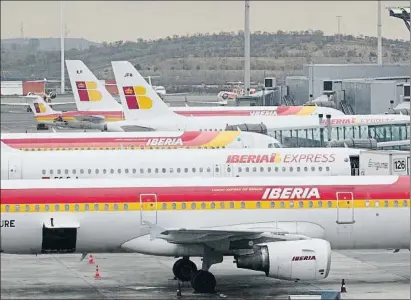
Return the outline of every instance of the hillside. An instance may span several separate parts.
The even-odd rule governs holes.
[[[91,42],[88,46],[74,47],[66,51],[66,59],[82,59],[100,79],[113,79],[110,62],[114,60],[129,60],[145,75],[161,75],[154,84],[171,84],[191,85],[204,83],[213,84],[222,84],[228,81],[243,80],[243,33],[222,33],[216,34],[199,34],[191,36],[176,36],[155,40],[120,41],[109,43],[96,44]],[[251,58],[252,80],[261,82],[264,76],[276,76],[281,80],[285,76],[301,74],[302,65],[306,63],[368,63],[376,62],[377,39],[373,37],[335,36],[326,36],[320,31],[288,32],[279,31],[275,33],[256,32],[251,35]],[[59,78],[60,52],[48,48],[34,47],[33,42],[17,46],[1,41],[1,69],[2,79],[12,78]],[[383,39],[384,63],[410,62],[409,43],[404,41]]]

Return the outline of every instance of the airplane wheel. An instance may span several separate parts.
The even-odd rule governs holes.
[[[194,275],[191,280],[191,284],[195,291],[195,292],[200,293],[215,293],[216,281],[215,276],[211,273],[208,271],[206,271],[201,270],[194,274]]]
[[[175,262],[175,263],[173,267],[173,272],[175,277],[182,281],[190,281],[193,275],[197,272],[197,268],[195,264],[195,263],[188,259],[180,259]]]

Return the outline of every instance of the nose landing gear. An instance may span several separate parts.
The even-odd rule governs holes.
[[[175,277],[180,280],[184,282],[185,281],[190,281],[190,280],[197,271],[197,267],[194,262],[193,262],[187,258],[189,257],[183,257],[183,258],[176,261],[173,267],[173,272]]]

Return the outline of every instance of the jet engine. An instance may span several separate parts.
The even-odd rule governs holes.
[[[331,248],[329,242],[321,239],[312,239],[308,240],[288,241],[273,242],[257,245],[254,253],[250,254],[237,256],[235,262],[238,268],[240,268],[266,272],[266,276],[278,279],[295,281],[304,280],[317,280],[326,278],[329,274],[331,262]]]

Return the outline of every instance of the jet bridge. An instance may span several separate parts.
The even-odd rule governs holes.
[[[388,9],[390,17],[395,17],[400,19],[403,20],[408,30],[410,31],[410,7],[389,7]]]

